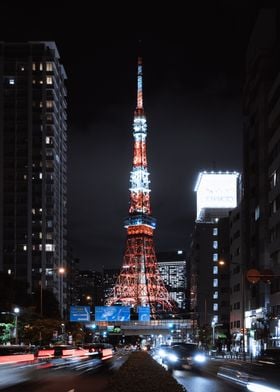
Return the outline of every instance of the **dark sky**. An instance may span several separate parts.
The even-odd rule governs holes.
[[[133,114],[136,104],[136,65],[139,39],[143,56],[144,88],[144,106],[148,123],[147,152],[151,183],[151,200],[153,216],[157,218],[158,226],[155,232],[156,251],[187,249],[196,211],[194,187],[198,172],[202,170],[242,170],[242,91],[245,69],[245,54],[248,41],[259,7],[258,3],[253,1],[224,1],[196,2],[196,6],[190,7],[188,2],[173,2],[170,9],[170,2],[160,3],[152,9],[148,3],[134,3],[126,7],[116,6],[112,9],[110,3],[104,2],[103,10],[92,3],[93,10],[88,9],[90,2],[69,3],[63,2],[16,6],[5,2],[0,7],[0,41],[55,40],[68,76],[68,220],[69,241],[75,256],[80,258],[82,268],[100,269],[121,266],[126,237],[123,221],[128,212],[129,200],[129,177],[132,166],[133,142],[132,130]]]

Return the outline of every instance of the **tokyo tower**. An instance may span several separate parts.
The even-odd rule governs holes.
[[[120,273],[117,280],[110,297],[106,301],[107,306],[115,304],[129,306],[136,308],[139,306],[150,306],[151,318],[157,318],[157,314],[169,312],[175,307],[174,303],[171,299],[158,270],[153,239],[153,232],[156,226],[156,220],[151,216],[149,180],[149,173],[147,167],[146,145],[147,129],[146,119],[143,106],[142,75],[142,60],[139,56],[138,61],[137,84],[137,106],[134,115],[133,128],[134,146],[133,167],[130,176],[130,199],[129,216],[125,219],[124,226],[127,230],[127,239],[123,262]]]

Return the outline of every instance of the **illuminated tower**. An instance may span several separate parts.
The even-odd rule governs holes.
[[[133,127],[134,147],[133,166],[130,177],[130,200],[129,215],[125,220],[124,225],[127,230],[127,239],[122,268],[110,297],[106,301],[107,305],[120,304],[133,307],[142,306],[150,306],[151,316],[155,319],[157,313],[171,311],[174,306],[170,298],[157,267],[153,238],[153,232],[156,226],[156,220],[151,216],[149,180],[149,173],[147,167],[146,145],[147,129],[146,119],[143,106],[142,81],[142,60],[138,57],[137,94],[137,106],[134,115]]]

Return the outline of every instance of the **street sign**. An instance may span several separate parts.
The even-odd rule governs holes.
[[[258,270],[254,269],[249,269],[251,270],[248,270],[246,274],[247,280],[251,283],[255,284],[256,283],[260,280],[261,276],[260,272]]]
[[[85,322],[90,321],[90,307],[88,306],[70,306],[70,321],[81,322]]]

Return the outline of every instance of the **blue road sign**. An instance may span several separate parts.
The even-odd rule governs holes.
[[[70,321],[81,322],[85,322],[90,321],[90,307],[88,306],[70,306]]]

